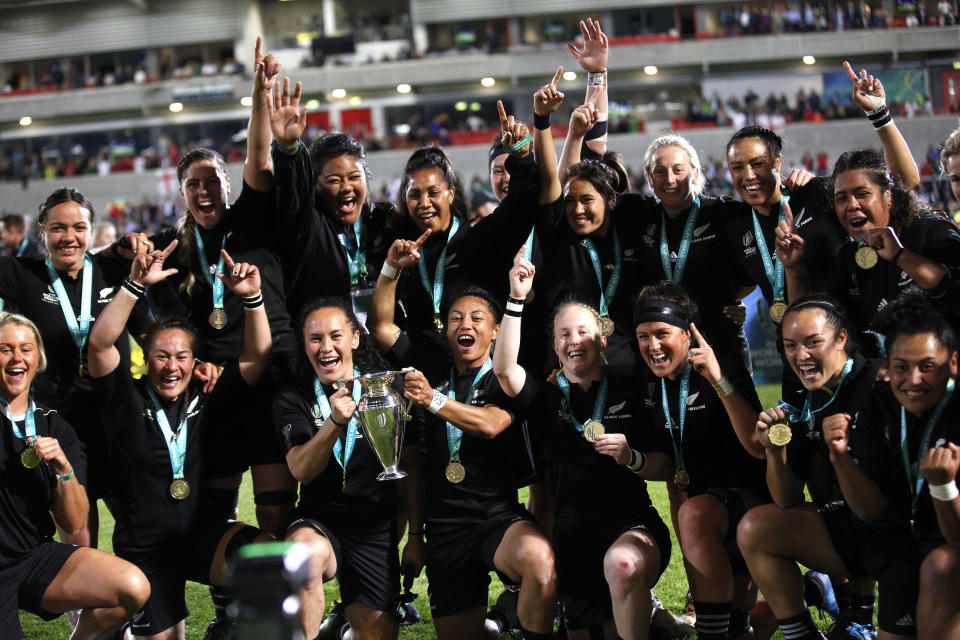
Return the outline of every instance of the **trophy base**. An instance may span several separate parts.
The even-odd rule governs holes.
[[[382,481],[395,480],[403,478],[407,476],[407,473],[395,466],[392,466],[387,468],[377,476],[377,480]]]

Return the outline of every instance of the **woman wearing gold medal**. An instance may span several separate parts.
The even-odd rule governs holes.
[[[664,431],[672,445],[673,461],[672,488],[679,504],[677,528],[695,606],[698,638],[739,638],[750,632],[748,611],[752,610],[757,591],[751,590],[749,576],[735,543],[736,525],[747,510],[767,500],[760,461],[762,451],[754,430],[760,406],[751,377],[723,371],[712,349],[694,322],[698,310],[681,286],[668,280],[643,289],[633,310],[636,336],[644,361],[659,381],[654,392],[655,428]]]
[[[0,437],[0,594],[0,628],[8,638],[23,638],[17,608],[51,621],[66,611],[83,609],[72,637],[78,639],[99,638],[131,617],[150,595],[149,584],[141,571],[124,560],[96,550],[53,542],[54,522],[64,531],[77,532],[84,528],[89,505],[84,485],[86,478],[86,458],[80,441],[59,413],[33,401],[31,386],[36,376],[48,363],[37,325],[22,316],[0,312],[0,403],[4,417]]]
[[[402,563],[425,556],[431,603],[437,634],[441,640],[482,637],[488,595],[489,571],[497,571],[505,583],[519,585],[518,613],[524,639],[538,640],[550,637],[556,606],[556,578],[551,544],[523,506],[517,502],[517,488],[527,482],[532,472],[523,426],[492,370],[490,351],[498,330],[502,312],[499,303],[486,291],[473,286],[451,294],[449,306],[443,306],[444,336],[450,356],[430,346],[419,333],[402,331],[393,321],[397,283],[391,275],[422,260],[420,246],[428,234],[413,242],[398,239],[391,247],[377,283],[369,318],[373,336],[394,367],[413,365],[418,369],[405,376],[405,395],[417,405],[413,425],[408,425],[407,441],[422,440],[425,546],[422,539],[424,530],[412,532]]]
[[[346,298],[321,298],[308,304],[300,314],[305,371],[292,383],[281,389],[274,400],[274,421],[285,446],[287,463],[293,475],[301,484],[300,499],[287,530],[286,539],[307,544],[312,553],[312,576],[306,591],[302,593],[304,638],[316,638],[325,607],[323,583],[337,577],[340,587],[340,598],[353,634],[362,638],[396,639],[399,624],[396,616],[400,583],[397,524],[400,491],[420,487],[419,466],[407,464],[415,454],[416,440],[410,440],[400,464],[411,475],[401,483],[376,480],[383,468],[369,442],[365,442],[355,411],[363,389],[357,380],[340,389],[336,382],[390,370],[363,330]],[[410,555],[422,542],[423,527],[417,491],[409,491],[406,503],[411,549],[406,558],[418,574],[423,563],[422,555]]]
[[[519,254],[510,275],[510,297],[498,335],[493,367],[505,393],[515,398],[517,410],[536,423],[537,441],[553,468],[559,586],[569,638],[645,639],[649,633],[651,609],[650,591],[670,559],[669,532],[650,502],[644,479],[667,479],[673,468],[665,451],[670,446],[656,432],[637,428],[642,410],[624,382],[607,374],[602,357],[608,340],[602,335],[598,311],[581,303],[564,304],[553,316],[554,349],[563,368],[554,385],[540,380],[517,363],[524,300],[533,283],[534,267]]]
[[[89,337],[89,367],[109,446],[112,495],[116,520],[113,543],[116,553],[142,568],[153,588],[150,598],[130,625],[134,635],[159,639],[183,639],[186,613],[183,588],[186,580],[223,586],[226,563],[243,544],[273,539],[253,527],[230,520],[221,511],[208,508],[206,461],[219,455],[224,434],[216,429],[218,422],[231,423],[246,407],[238,398],[248,398],[269,363],[272,341],[260,286],[259,269],[247,263],[235,263],[224,251],[225,272],[219,279],[243,302],[246,326],[244,352],[226,367],[211,394],[192,378],[198,336],[190,324],[178,319],[160,321],[147,330],[144,340],[147,375],[135,382],[114,344],[146,287],[158,284],[175,272],[164,268],[164,262],[177,246],[175,240],[166,250],[137,255],[121,290],[104,310]]]

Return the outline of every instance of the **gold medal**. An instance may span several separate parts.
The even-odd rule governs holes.
[[[774,323],[779,324],[781,323],[785,314],[787,307],[785,303],[777,301],[777,302],[770,306],[769,313],[771,319]]]
[[[583,435],[586,440],[592,443],[597,441],[598,436],[605,434],[605,427],[601,422],[594,420],[590,420],[585,423],[583,431]]]
[[[601,334],[605,337],[609,337],[613,334],[614,330],[614,324],[612,320],[607,316],[601,316],[599,319],[599,323]]]
[[[172,497],[177,500],[182,500],[189,496],[190,490],[189,482],[181,478],[177,478],[172,481],[169,487],[169,492]]]
[[[28,446],[20,455],[21,464],[28,469],[33,469],[39,466],[40,460],[32,446]]]
[[[856,251],[855,256],[855,263],[862,269],[872,269],[878,262],[878,254],[875,249],[868,245],[864,245],[859,247]]]
[[[453,484],[460,484],[465,478],[465,468],[460,462],[450,462],[445,469],[445,476],[448,481]]]
[[[768,431],[768,438],[771,444],[775,446],[780,447],[787,445],[792,440],[792,431],[786,423],[777,423],[772,425],[771,425]]]
[[[439,314],[435,313],[433,321],[435,329],[438,334],[442,334],[444,330],[444,326]]]
[[[221,330],[227,325],[228,317],[226,313],[223,309],[214,309],[210,314],[208,319],[209,323],[214,329]]]
[[[676,487],[681,491],[685,491],[689,485],[689,475],[685,469],[677,469],[673,477],[673,482]]]

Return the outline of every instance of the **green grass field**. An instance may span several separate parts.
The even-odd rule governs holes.
[[[671,565],[661,578],[655,590],[665,605],[677,613],[682,609],[687,587],[686,578],[680,561],[681,555],[675,535],[673,535],[673,552]],[[206,586],[188,582],[186,598],[191,614],[186,620],[187,639],[201,639],[213,612]],[[435,638],[427,598],[427,580],[422,574],[416,581],[413,591],[420,595],[415,603],[423,618],[419,624],[401,629],[400,638],[404,640],[427,640]],[[65,616],[46,624],[34,615],[21,613],[21,620],[27,638],[49,640],[68,638],[69,628]],[[248,473],[244,478],[240,496],[240,517],[244,522],[255,523],[251,486]],[[113,519],[101,502],[100,509],[101,530],[99,538],[101,550],[112,551]],[[668,500],[665,485],[661,483],[650,483],[650,493],[653,501],[665,521],[670,524]],[[760,385],[758,390],[763,407],[769,407],[779,399],[778,387],[774,385]],[[494,602],[502,587],[495,575],[489,592],[490,604]],[[331,581],[326,588],[328,603],[337,596],[336,581]],[[773,639],[782,639],[782,634],[778,631]],[[521,500],[526,499],[526,489],[521,492]]]

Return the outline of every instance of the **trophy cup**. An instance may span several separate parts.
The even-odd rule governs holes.
[[[396,374],[404,371],[390,371],[364,375],[357,378],[365,390],[358,404],[356,413],[368,443],[385,470],[376,478],[382,481],[402,478],[408,475],[398,467],[403,442],[405,421],[409,418],[407,403],[401,395],[391,389],[391,384]],[[344,380],[337,384],[347,384],[353,380]]]

